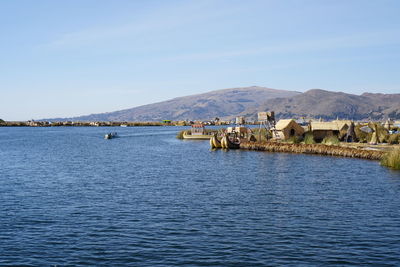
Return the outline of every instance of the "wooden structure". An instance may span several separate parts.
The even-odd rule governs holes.
[[[247,137],[248,133],[248,128],[241,126],[238,126],[234,127],[227,127],[227,133],[230,134],[234,134],[238,137],[240,138],[244,138]]]
[[[279,135],[277,133],[276,128],[276,124],[274,111],[270,111],[272,112],[258,112],[258,120],[260,124],[260,129],[259,133],[261,133],[261,130],[262,126],[268,131],[266,132],[270,131],[272,133],[272,137],[279,139]],[[268,135],[267,133],[266,139],[268,139]],[[259,140],[261,140],[261,136],[259,136]]]
[[[285,140],[295,136],[295,137],[299,137],[303,135],[304,133],[304,128],[298,124],[295,120],[291,119],[285,119],[283,120],[279,120],[275,127],[278,135],[280,139]]]

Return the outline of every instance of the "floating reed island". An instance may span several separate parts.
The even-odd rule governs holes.
[[[346,147],[338,145],[311,144],[297,144],[278,142],[256,142],[244,141],[240,143],[240,149],[274,152],[296,153],[309,154],[314,154],[330,156],[335,156],[355,158],[374,160],[381,160],[387,152],[376,150],[369,150],[358,148]]]
[[[275,122],[274,112],[259,112],[259,119],[260,123],[259,129],[247,129],[244,127],[228,127],[221,136],[216,136],[210,141],[211,148],[218,148],[217,143],[213,139],[217,140],[221,140],[221,145],[224,138],[230,140],[227,146],[219,146],[222,148],[234,148],[272,152],[296,153],[346,157],[373,160],[379,160],[381,165],[396,169],[400,169],[400,146],[398,145],[400,140],[400,122],[387,121],[383,124],[379,122],[359,122],[356,124],[352,121],[337,120],[329,122],[324,122],[320,120],[300,123],[293,119],[283,119]],[[230,143],[239,144],[235,147],[230,145]]]
[[[251,128],[245,127],[242,121],[231,127],[210,130],[204,129],[204,125],[200,124],[193,124],[191,130],[182,130],[176,137],[180,139],[209,139],[211,149],[241,149],[274,152],[309,154],[355,158],[381,161],[381,165],[396,169],[400,169],[400,122],[395,125],[389,121],[384,124],[377,122],[370,122],[364,123],[360,122],[356,124],[352,121],[345,121],[337,120],[329,122],[317,121],[310,121],[301,125],[293,119],[287,119],[279,120],[276,124],[273,112],[259,112],[259,127]]]
[[[356,135],[354,129],[354,125],[351,124],[350,131],[336,133],[328,129],[325,136],[321,129],[323,125],[318,128],[318,132],[303,128],[296,125],[292,119],[284,122],[287,127],[282,129],[279,127],[273,128],[269,130],[264,128],[249,128],[241,126],[223,128],[209,134],[210,138],[209,142],[212,149],[239,149],[260,151],[305,154],[354,158],[380,161],[381,165],[396,169],[400,169],[400,146],[388,143],[384,144],[377,144],[376,141],[367,143],[353,142],[362,135]],[[184,138],[184,130],[178,136],[178,138]],[[380,137],[376,134],[371,134],[371,139]],[[375,128],[375,133],[380,133]],[[393,134],[389,137],[397,136]]]

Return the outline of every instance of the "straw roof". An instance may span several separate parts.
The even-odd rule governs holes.
[[[292,119],[282,119],[278,121],[275,127],[277,131],[278,130],[282,130],[289,126],[289,124],[293,121],[295,120]]]
[[[348,126],[350,126],[352,122],[351,120],[334,120],[336,121],[332,121],[339,124],[339,128],[342,129],[347,125]]]
[[[346,122],[342,121],[334,121],[332,122],[311,122],[311,128],[313,131],[318,130],[324,130],[339,131],[345,128],[345,126],[349,126],[348,125]]]

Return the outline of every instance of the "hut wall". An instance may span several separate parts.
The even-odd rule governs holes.
[[[289,125],[289,126],[279,131],[277,131],[280,138],[285,140],[288,139],[293,136],[299,137],[303,135],[304,132],[302,128],[300,129],[294,125]]]
[[[280,139],[285,140],[286,138],[284,132],[280,130],[277,130],[277,133]]]
[[[325,137],[330,136],[336,135],[337,136],[339,135],[339,131],[329,130],[316,130],[312,131],[314,139],[318,142],[322,141]]]

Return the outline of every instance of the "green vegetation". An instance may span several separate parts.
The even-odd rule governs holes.
[[[272,137],[272,133],[264,128],[253,128],[252,130],[251,128],[252,134],[256,139],[258,141],[262,142],[270,140]]]
[[[314,144],[316,143],[314,139],[314,137],[312,133],[313,132],[307,132],[305,135],[304,139],[304,143],[307,144]]]
[[[400,149],[396,149],[389,152],[382,158],[381,162],[380,162],[382,166],[385,166],[391,168],[400,170]]]
[[[299,144],[302,140],[302,138],[301,137],[293,136],[288,139],[284,141],[287,143],[294,144]]]
[[[338,145],[340,142],[337,136],[333,135],[334,136],[328,136],[323,139],[321,143],[327,145]]]

